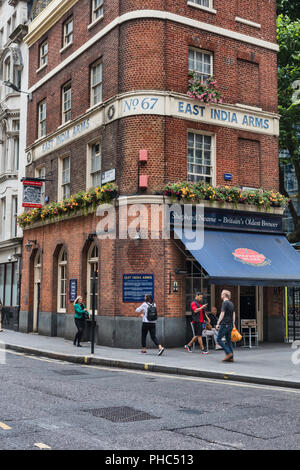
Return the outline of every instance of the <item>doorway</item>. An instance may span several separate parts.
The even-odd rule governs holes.
[[[239,316],[240,320],[249,319],[256,320],[257,324],[258,338],[259,341],[263,341],[263,286],[240,286],[239,305]]]

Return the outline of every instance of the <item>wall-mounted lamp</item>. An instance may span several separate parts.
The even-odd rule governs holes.
[[[97,235],[94,231],[92,234],[91,232],[88,236],[88,241],[92,242]]]
[[[183,275],[187,274],[187,271],[183,269],[179,269],[181,268],[175,270],[175,274],[178,274],[181,275],[179,274]]]
[[[19,89],[16,85],[9,81],[3,81],[3,85],[4,85],[10,88],[19,93],[23,93],[28,95],[29,100],[31,101],[33,100],[33,96],[32,93],[23,91]]]
[[[28,241],[25,246],[27,252],[30,252],[34,244],[35,246],[36,244],[36,240],[28,240]]]

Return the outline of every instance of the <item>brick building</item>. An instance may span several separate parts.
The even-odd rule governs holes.
[[[28,105],[27,152],[27,177],[47,176],[44,190],[45,202],[57,201],[108,181],[116,181],[119,196],[114,203],[118,217],[126,199],[128,204],[144,204],[151,220],[151,206],[172,202],[161,193],[165,183],[182,180],[203,181],[212,186],[222,185],[278,190],[278,142],[277,86],[276,1],[228,0],[225,7],[223,0],[52,0],[32,21],[25,39],[29,49],[29,89],[34,98]],[[160,316],[158,326],[165,345],[172,346],[184,344],[189,304],[196,290],[203,290],[210,305],[220,306],[220,289],[230,284],[239,317],[257,319],[260,340],[284,340],[283,278],[277,269],[276,280],[268,283],[260,273],[240,282],[231,276],[212,276],[191,251],[186,250],[183,242],[172,239],[144,239],[142,232],[148,221],[142,221],[134,239],[98,239],[96,232],[100,217],[91,211],[26,225],[24,240],[29,251],[24,249],[20,329],[71,338],[74,332],[71,290],[82,294],[91,309],[91,273],[97,271],[97,340],[99,344],[121,347],[139,346],[140,320],[135,312],[143,287],[141,282],[145,276],[146,289],[153,289]],[[224,99],[222,104],[207,105],[187,97],[189,71],[194,71],[204,81],[212,74],[216,79]],[[218,207],[224,220],[241,217],[266,227],[273,216],[279,234],[281,209],[271,209],[267,215],[249,206],[234,206]],[[232,234],[224,224],[214,232],[207,225],[205,233]],[[205,201],[205,211],[209,214],[213,206]],[[261,236],[273,236],[266,228]]]

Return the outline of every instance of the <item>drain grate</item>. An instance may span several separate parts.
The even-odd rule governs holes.
[[[53,372],[57,373],[57,374],[66,376],[81,375],[86,375],[85,373],[77,370],[69,369],[67,370],[54,370]]]
[[[84,410],[83,411],[91,413],[94,417],[100,417],[109,420],[113,422],[129,422],[142,421],[156,419],[160,419],[160,418],[149,414],[143,411],[128,407],[110,407],[106,408],[100,408],[96,409]]]

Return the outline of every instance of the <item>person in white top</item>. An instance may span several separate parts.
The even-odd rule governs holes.
[[[164,348],[159,342],[156,335],[156,324],[157,316],[156,305],[153,301],[153,297],[149,294],[145,294],[145,302],[139,307],[136,310],[137,313],[141,313],[140,317],[143,317],[142,328],[142,348],[141,353],[146,353],[146,338],[149,331],[150,335],[153,342],[158,348],[158,355],[160,355],[164,352]],[[152,318],[156,318],[153,321]]]

